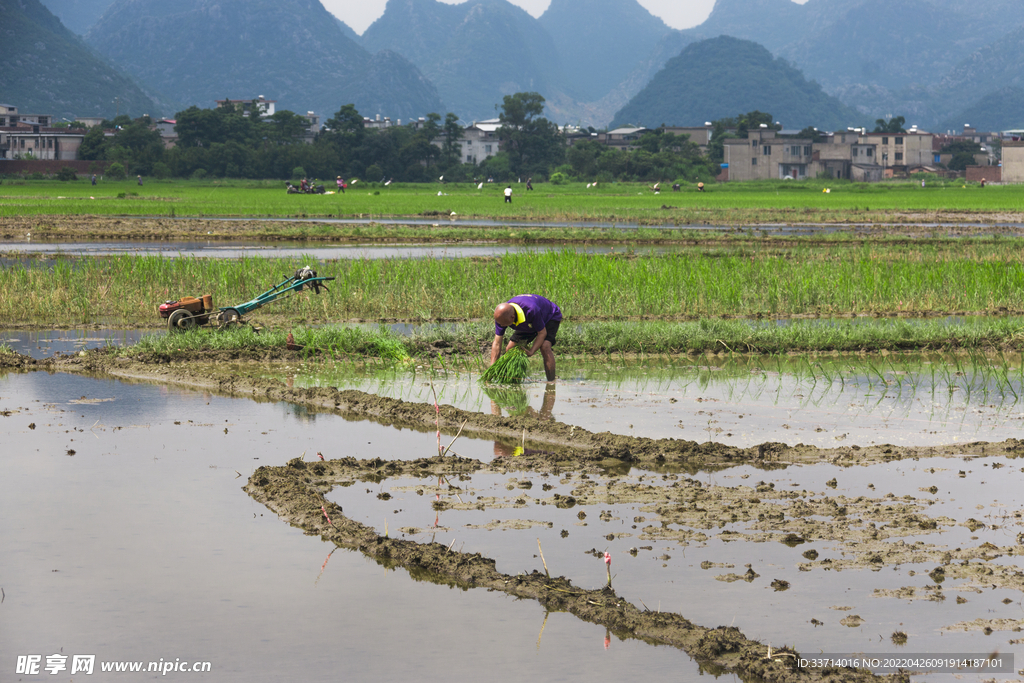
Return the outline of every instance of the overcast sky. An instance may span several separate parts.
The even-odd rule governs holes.
[[[714,0],[638,0],[638,2],[654,15],[659,17],[670,27],[680,29],[695,26],[703,22],[709,15],[714,5]],[[383,13],[387,0],[321,0],[326,8],[360,34]],[[539,17],[548,7],[550,0],[509,0],[514,4],[520,6],[535,17]],[[461,4],[461,0],[449,2],[449,4]],[[808,0],[795,0],[801,4]]]

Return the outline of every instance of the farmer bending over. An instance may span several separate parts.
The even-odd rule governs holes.
[[[556,336],[562,317],[561,310],[556,304],[541,296],[531,294],[517,295],[505,303],[499,304],[494,311],[495,333],[491,351],[491,365],[502,355],[502,341],[506,328],[512,327],[514,332],[510,341],[504,350],[508,351],[514,346],[521,343],[530,344],[522,347],[529,358],[540,349],[543,360],[547,381],[552,383],[555,379],[555,359],[552,348],[556,342]]]

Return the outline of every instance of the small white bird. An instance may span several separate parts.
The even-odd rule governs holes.
[[[439,181],[443,181],[444,176],[442,174],[439,178]]]
[[[477,187],[478,190],[482,189],[484,183],[482,182],[480,182]]]
[[[592,186],[591,182],[590,184],[589,182],[586,187],[587,187],[587,189],[591,188]]]
[[[442,192],[440,191],[438,191],[437,196],[442,196]]]
[[[391,184],[392,180],[391,178],[384,183],[385,186],[389,186]]]

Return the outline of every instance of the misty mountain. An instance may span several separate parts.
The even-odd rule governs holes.
[[[982,10],[974,0],[810,0],[801,6],[787,0],[718,0],[709,18],[702,25],[667,36],[660,48],[662,54],[685,42],[721,34],[755,41],[802,70],[806,77],[817,81],[829,93],[873,119],[891,113],[904,116],[927,128],[949,115],[949,90],[942,82],[956,80],[954,74],[964,60],[974,59],[977,73],[1007,72],[1004,66],[983,67],[983,62],[1000,60],[999,51],[1012,51],[1022,43],[1011,33],[1022,23],[1019,0],[987,0]],[[1000,86],[998,77],[985,77],[971,88],[972,97],[980,97]]]
[[[113,63],[118,64],[147,87],[160,91],[184,106],[212,107],[217,99],[247,99],[263,95],[278,102],[276,107],[302,113],[312,109],[326,119],[348,103],[353,103],[361,114],[411,118],[444,109],[435,88],[413,65],[395,53],[372,55],[343,34],[336,19],[316,0],[182,0],[172,4],[158,0],[117,0],[87,34],[86,41]]]
[[[362,37],[362,44],[371,51],[387,49],[402,55],[418,66],[436,86],[448,109],[465,120],[495,118],[505,95],[535,90],[547,98],[562,90],[562,72],[560,58],[553,40],[534,18],[520,8],[504,0],[474,0],[458,5],[451,5],[435,0],[388,0],[384,14],[368,28]]]
[[[652,15],[635,0],[553,0],[538,21],[552,38],[560,55],[569,93],[582,101],[593,101],[604,97],[629,77],[639,64],[650,56],[661,39],[672,31],[662,20]]]
[[[1024,89],[1018,85],[1012,85],[994,91],[983,97],[974,104],[941,121],[935,128],[936,132],[952,131],[958,133],[962,131],[966,123],[980,131],[997,131],[1015,129],[1024,129]]]
[[[1024,87],[1024,24],[993,42],[977,50],[955,65],[942,79],[938,84],[939,91],[948,97],[958,99],[962,102],[964,97],[977,97],[989,92],[1011,86]]]
[[[0,90],[4,103],[17,106],[21,113],[53,114],[58,119],[79,116],[102,116],[112,118],[118,112],[137,116],[157,113],[155,103],[132,80],[111,67],[62,24],[59,19],[37,0],[0,0],[0,39],[4,46],[0,60]]]
[[[360,37],[350,26],[340,19],[336,18],[337,26],[346,37],[358,44],[362,41]]]
[[[59,18],[63,25],[78,35],[84,35],[98,20],[114,0],[46,0],[43,4],[55,15]]]
[[[817,83],[807,81],[799,71],[758,44],[725,36],[693,43],[668,62],[640,92],[614,116],[610,128],[630,124],[654,127],[661,125],[701,125],[706,121],[729,117],[755,110],[769,113],[786,128],[797,129],[810,125],[825,129],[861,124],[865,117],[823,92]]]

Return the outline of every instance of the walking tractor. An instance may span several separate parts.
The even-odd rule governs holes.
[[[192,329],[199,325],[216,325],[219,330],[245,323],[243,316],[287,295],[307,289],[319,294],[321,289],[329,291],[325,283],[336,278],[318,276],[317,272],[306,266],[262,294],[247,302],[214,311],[212,295],[208,294],[200,298],[189,296],[167,301],[159,306],[159,315],[167,320],[168,331],[172,333]]]

